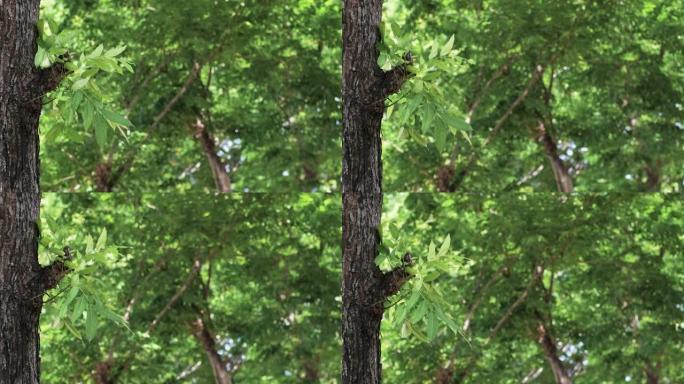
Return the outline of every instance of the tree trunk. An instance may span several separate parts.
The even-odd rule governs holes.
[[[543,121],[539,121],[539,124],[537,128],[537,140],[543,148],[545,154],[551,165],[557,185],[558,191],[564,193],[571,193],[573,190],[573,182],[567,167],[558,154],[558,151],[556,142],[547,129]]]
[[[194,129],[193,136],[197,139],[201,146],[202,150],[207,158],[217,190],[221,193],[228,193],[232,190],[230,177],[225,166],[218,155],[216,149],[216,144],[213,136],[208,131],[202,120],[198,118],[193,127]]]
[[[646,364],[645,368],[644,369],[646,376],[646,383],[649,384],[659,384],[659,375],[657,370],[658,366],[657,365],[655,370],[650,364]]]
[[[204,321],[199,316],[192,324],[194,337],[199,341],[207,357],[213,372],[216,384],[232,384],[232,376],[226,367],[226,363],[218,353],[214,337],[208,330]]]
[[[545,326],[540,322],[537,329],[538,333],[538,341],[541,347],[554,375],[555,383],[558,384],[572,384],[572,380],[567,370],[558,356],[558,352],[554,341]]]
[[[39,0],[0,0],[0,383],[38,383],[40,370],[38,321],[41,312],[43,292],[55,285],[58,276],[52,276],[53,267],[41,268],[37,258],[39,208],[40,204],[39,175],[39,150],[38,125],[42,104],[42,95],[56,86],[63,71],[62,66],[40,71],[33,66],[36,49],[37,30],[36,26],[39,10]]]
[[[380,128],[385,106],[384,98],[397,91],[409,76],[404,64],[385,73],[377,65],[382,7],[382,0],[345,0],[343,8],[343,79],[342,84],[343,102],[343,169],[342,180],[343,202],[343,280],[342,284],[343,308],[343,351],[342,384],[373,384],[381,382],[380,335],[380,325],[386,298],[395,292],[407,276],[402,269],[383,274],[374,262],[378,252],[382,204],[382,176]]]

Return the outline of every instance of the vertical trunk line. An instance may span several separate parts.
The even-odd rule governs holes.
[[[382,0],[345,0],[343,7],[343,77],[342,81],[343,107],[343,162],[342,183],[343,205],[343,277],[342,286],[343,308],[342,331],[343,343],[342,384],[376,384],[381,382],[380,324],[382,317],[384,297],[379,297],[377,287],[381,274],[374,261],[378,250],[382,203],[382,175],[380,130],[384,107],[384,100],[375,86],[382,73],[377,64],[379,31],[382,9]]]
[[[39,336],[39,320],[42,307],[42,295],[47,286],[42,283],[41,267],[38,262],[38,227],[40,199],[39,178],[39,147],[38,126],[42,105],[42,95],[56,85],[61,78],[55,70],[39,71],[34,65],[34,58],[37,48],[37,23],[39,11],[39,0],[0,0],[0,384],[38,384],[40,379]]]
[[[536,130],[537,130],[537,140],[543,148],[545,154],[551,165],[558,191],[564,193],[571,193],[573,190],[573,182],[568,169],[558,154],[557,143],[548,131],[543,121],[540,120]]]
[[[555,343],[547,328],[540,322],[537,329],[538,333],[538,341],[552,370],[556,384],[572,384],[572,380],[562,362],[558,356],[558,351]]]
[[[232,190],[231,180],[225,165],[217,154],[216,145],[214,138],[208,131],[202,120],[198,118],[194,126],[194,136],[198,141],[208,161],[217,190],[221,193],[230,193]]]
[[[208,329],[204,321],[199,316],[193,323],[193,335],[200,343],[206,355],[212,369],[216,384],[232,384],[232,376],[226,367],[226,363],[217,351],[215,339]]]

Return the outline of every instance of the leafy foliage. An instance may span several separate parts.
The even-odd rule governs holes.
[[[108,142],[109,130],[119,130],[122,135],[126,135],[126,129],[131,128],[131,123],[123,116],[105,104],[105,97],[96,80],[100,72],[107,74],[123,74],[125,70],[133,74],[133,69],[129,61],[119,57],[126,47],[122,46],[104,51],[104,46],[100,45],[87,55],[81,53],[77,59],[71,59],[72,54],[69,50],[69,42],[74,35],[68,31],[56,33],[57,28],[55,22],[48,18],[39,21],[40,38],[34,64],[39,68],[45,69],[53,65],[63,65],[68,72],[59,89],[50,96],[49,112],[56,120],[53,127],[45,134],[46,141],[54,141],[59,134],[67,127],[79,123],[79,118],[85,130],[93,129],[97,143],[102,149]],[[75,137],[73,131],[70,137]]]
[[[410,55],[410,64],[408,68],[412,75],[411,80],[404,85],[399,93],[388,101],[387,118],[396,115],[397,123],[401,128],[397,136],[401,138],[405,126],[410,137],[425,145],[431,140],[441,152],[447,149],[447,139],[453,140],[454,135],[459,133],[469,142],[468,132],[470,127],[462,115],[451,104],[444,90],[444,80],[465,70],[465,64],[458,55],[458,51],[453,49],[454,35],[450,36],[445,42],[437,38],[424,45],[413,39],[408,31],[404,32],[396,23],[386,23],[383,29],[383,49],[378,64],[386,71],[399,64]],[[396,34],[403,35],[401,39]]]
[[[112,309],[108,299],[108,288],[98,276],[104,270],[115,268],[122,265],[118,258],[118,251],[115,246],[107,245],[107,230],[102,228],[96,242],[90,234],[75,233],[71,228],[59,224],[54,218],[58,216],[61,210],[54,198],[48,198],[44,203],[40,229],[41,237],[39,253],[39,262],[44,266],[57,262],[63,262],[70,272],[60,282],[56,293],[48,293],[49,300],[54,302],[50,310],[55,312],[52,324],[55,328],[64,327],[78,339],[82,338],[79,328],[83,327],[87,341],[93,340],[98,328],[98,322],[109,321],[125,326],[127,322]]]

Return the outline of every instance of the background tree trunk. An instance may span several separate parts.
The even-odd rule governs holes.
[[[558,351],[555,343],[547,328],[540,322],[538,326],[538,341],[541,347],[554,375],[555,383],[558,384],[572,384],[572,380],[568,373],[568,372],[558,355]]]
[[[216,188],[221,193],[230,193],[232,189],[230,176],[226,170],[226,166],[222,161],[217,152],[216,143],[214,138],[208,130],[203,121],[198,117],[193,127],[193,135],[200,144],[202,150],[206,157],[212,173]]]
[[[214,337],[208,329],[203,319],[199,315],[192,325],[193,336],[196,338],[201,345],[206,355],[212,369],[216,384],[232,384],[232,377],[226,366],[226,363],[218,352]]]
[[[40,0],[0,0],[0,383],[23,384],[38,383],[40,374],[38,325],[44,291],[54,286],[59,279],[50,279],[51,268],[41,268],[37,258],[39,208],[40,204],[39,175],[39,148],[38,125],[42,104],[42,96],[57,85],[63,74],[63,68],[59,66],[46,70],[37,70],[33,64],[37,46],[37,24]]]

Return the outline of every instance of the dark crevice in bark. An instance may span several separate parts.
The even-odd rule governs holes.
[[[51,67],[39,70],[36,75],[34,86],[32,88],[32,93],[31,97],[34,99],[40,99],[48,93],[56,89],[64,78],[67,76],[69,72],[63,63],[54,63]]]

